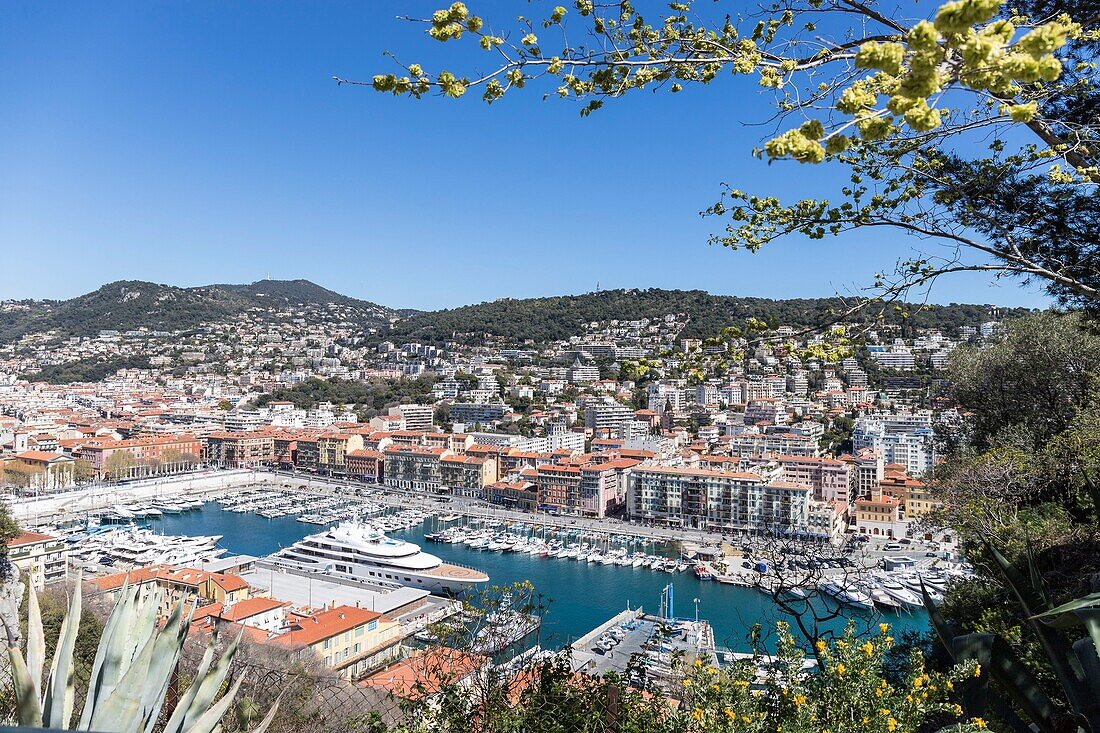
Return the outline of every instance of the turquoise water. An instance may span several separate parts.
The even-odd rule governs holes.
[[[473,550],[464,545],[426,542],[423,538],[425,528],[420,527],[388,534],[422,545],[423,549],[448,561],[473,566],[489,574],[491,584],[502,585],[527,580],[550,602],[542,631],[543,646],[554,647],[569,643],[628,606],[657,613],[662,589],[671,582],[674,588],[676,616],[695,617],[694,599],[698,599],[698,614],[712,624],[717,644],[739,651],[748,651],[747,636],[752,625],[760,622],[770,629],[781,616],[776,606],[758,590],[697,580],[691,572],[670,574],[647,569],[604,565],[510,553],[505,554]],[[201,510],[166,516],[148,522],[150,527],[165,534],[202,535],[224,535],[219,545],[231,553],[264,556],[323,529],[288,517],[267,519],[254,514],[223,511],[219,505],[211,501]],[[860,627],[887,621],[899,631],[906,629],[926,630],[928,618],[923,614],[874,614],[851,611],[851,615]],[[834,620],[830,625],[841,628],[845,620]]]

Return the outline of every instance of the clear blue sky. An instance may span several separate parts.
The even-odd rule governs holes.
[[[0,298],[74,296],[116,279],[140,279],[182,285],[303,277],[353,296],[399,307],[438,308],[491,299],[582,292],[601,287],[702,288],[716,293],[780,297],[825,296],[854,287],[909,252],[915,241],[884,232],[821,242],[788,241],[755,255],[710,247],[705,240],[721,223],[698,216],[726,180],[740,188],[789,197],[827,193],[831,184],[829,171],[788,163],[769,166],[749,154],[768,130],[741,124],[768,115],[768,101],[750,81],[730,80],[677,95],[638,94],[581,120],[576,104],[543,100],[535,90],[487,106],[472,95],[462,100],[398,100],[363,88],[337,87],[331,76],[364,78],[392,69],[382,50],[437,68],[449,59],[479,57],[475,46],[438,45],[395,15],[430,11],[441,2],[121,2],[67,3],[6,0],[0,8],[0,234]],[[942,282],[932,300],[1038,306],[1046,301],[1035,291],[974,277]],[[490,20],[530,11],[526,3],[497,1],[471,5]]]

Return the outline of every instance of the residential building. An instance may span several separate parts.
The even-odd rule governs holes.
[[[27,531],[22,531],[19,535],[7,541],[8,558],[12,565],[19,570],[21,575],[29,577],[31,586],[39,592],[48,584],[64,580],[67,574],[67,565],[68,555],[66,542],[50,535]]]

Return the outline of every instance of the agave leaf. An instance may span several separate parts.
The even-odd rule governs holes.
[[[182,725],[182,730],[187,731],[193,727],[214,701],[228,673],[231,662],[239,644],[243,630],[243,626],[241,632],[231,641],[226,650],[201,682],[187,710]]]
[[[941,643],[950,655],[954,658],[953,641],[955,635],[926,590],[923,580],[921,580],[921,592],[922,600],[934,630]]]
[[[1051,604],[1049,597],[1043,584],[1041,575],[1038,569],[1030,536],[1028,536],[1026,542],[1026,557],[1028,562],[1029,580],[1032,587],[1036,589],[1041,600],[1043,607],[1049,607]]]
[[[73,655],[82,613],[82,580],[78,570],[73,594],[68,611],[63,621],[55,651],[43,706],[44,721],[53,729],[68,729],[75,695],[73,680]]]
[[[213,661],[215,650],[216,636],[212,633],[194,677],[186,692],[179,700],[162,733],[180,733],[185,716],[193,701]]]
[[[1012,564],[995,548],[987,543],[986,547],[998,565],[1011,590],[1029,618],[1030,625],[1041,643],[1044,652],[1060,682],[1072,710],[1081,710],[1087,704],[1089,695],[1083,669],[1072,649],[1070,642],[1065,636],[1034,618],[1041,613],[1050,609],[1041,591],[1032,586]]]
[[[1043,619],[1053,619],[1069,612],[1081,609],[1095,608],[1100,607],[1100,592],[1096,592],[1067,602],[1047,611],[1035,615],[1034,618]],[[1048,624],[1054,625],[1051,621],[1047,621]]]
[[[1091,701],[1088,707],[1080,711],[1084,715],[1090,720],[1094,721],[1093,730],[1097,730],[1097,722],[1100,722],[1100,652],[1091,638],[1083,638],[1076,641],[1073,646],[1074,651],[1084,667],[1091,694]]]
[[[969,685],[963,696],[968,717],[980,717],[984,712],[989,679],[993,678],[1033,723],[1044,733],[1053,733],[1058,729],[1056,708],[1037,680],[1023,664],[1005,640],[994,634],[969,634],[955,639],[955,649],[957,661],[972,660],[978,662],[987,672]],[[977,704],[978,708],[971,708],[970,703]],[[968,697],[973,690],[974,698]]]
[[[138,729],[143,719],[141,704],[148,673],[156,645],[155,635],[146,642],[113,689],[98,701],[90,722],[90,729],[107,733],[129,733]]]
[[[36,687],[27,668],[15,637],[5,621],[3,623],[8,639],[8,650],[12,676],[12,683],[16,705],[16,717],[19,725],[35,728],[41,728],[43,721],[41,706]]]
[[[28,626],[26,656],[26,667],[34,686],[34,692],[36,699],[41,700],[42,688],[42,678],[46,653],[44,634],[39,603],[30,575],[28,573],[27,577],[28,597]]]
[[[283,694],[281,693],[263,719],[256,728],[252,729],[251,733],[264,733],[273,721],[279,708]]]
[[[189,726],[185,728],[184,733],[211,733],[217,727],[236,696],[243,681],[243,677],[238,677],[218,702],[210,706]]]
[[[159,634],[155,643],[153,657],[145,684],[145,691],[142,698],[142,708],[145,712],[145,731],[149,733],[156,723],[164,704],[170,682],[181,653],[189,622],[183,619],[183,604],[181,600],[176,606],[163,631]]]
[[[987,543],[986,548],[990,553],[1013,591],[1029,616],[1036,615],[1048,609],[1049,605],[1046,601],[1042,588],[1033,583],[1031,579],[1027,578],[994,547]]]
[[[116,605],[106,624],[97,650],[89,683],[89,692],[78,725],[80,730],[87,730],[98,701],[105,696],[117,679],[122,653],[122,636],[132,627],[138,589],[131,591],[127,578],[122,586]]]

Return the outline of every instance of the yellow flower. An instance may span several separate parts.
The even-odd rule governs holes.
[[[691,716],[697,721],[701,721],[704,716],[704,712],[702,708],[695,708]]]
[[[869,657],[873,656],[874,650],[874,645],[870,642],[866,642],[861,648],[865,653]]]
[[[724,709],[724,713],[729,720],[733,720],[736,716],[734,712],[731,708],[728,707]]]
[[[889,731],[894,731],[897,727],[898,723],[893,717],[889,717],[886,722],[888,732]]]
[[[987,727],[987,724],[985,720],[979,717],[977,717],[972,719],[972,724],[979,728],[983,729]]]
[[[981,666],[980,664],[976,664],[973,674],[973,677],[978,678],[981,674]]]
[[[682,682],[683,687],[687,688],[691,686],[692,682],[690,679],[684,679]]]
[[[864,716],[861,721],[863,725],[865,725],[869,724],[869,718],[866,716]]]
[[[816,650],[820,653],[824,652],[826,648],[826,644],[824,640],[819,640],[815,642],[815,646]]]
[[[886,634],[891,626],[887,623],[880,623],[879,626],[880,633]]]
[[[846,672],[846,667],[843,663],[839,663],[836,667],[836,671],[838,675],[842,675]]]
[[[888,709],[884,708],[880,708],[878,712],[881,716],[889,716],[891,711]]]
[[[720,689],[719,685],[717,684],[713,684],[712,683],[711,688],[713,691],[719,691]]]
[[[796,707],[800,707],[806,703],[807,697],[803,694],[799,694],[794,697],[794,703]]]
[[[913,685],[914,689],[920,689],[923,685],[924,681],[922,677],[918,677],[913,680]]]
[[[694,666],[698,668],[699,667],[701,667],[703,663],[701,658],[696,658],[694,662]]]

